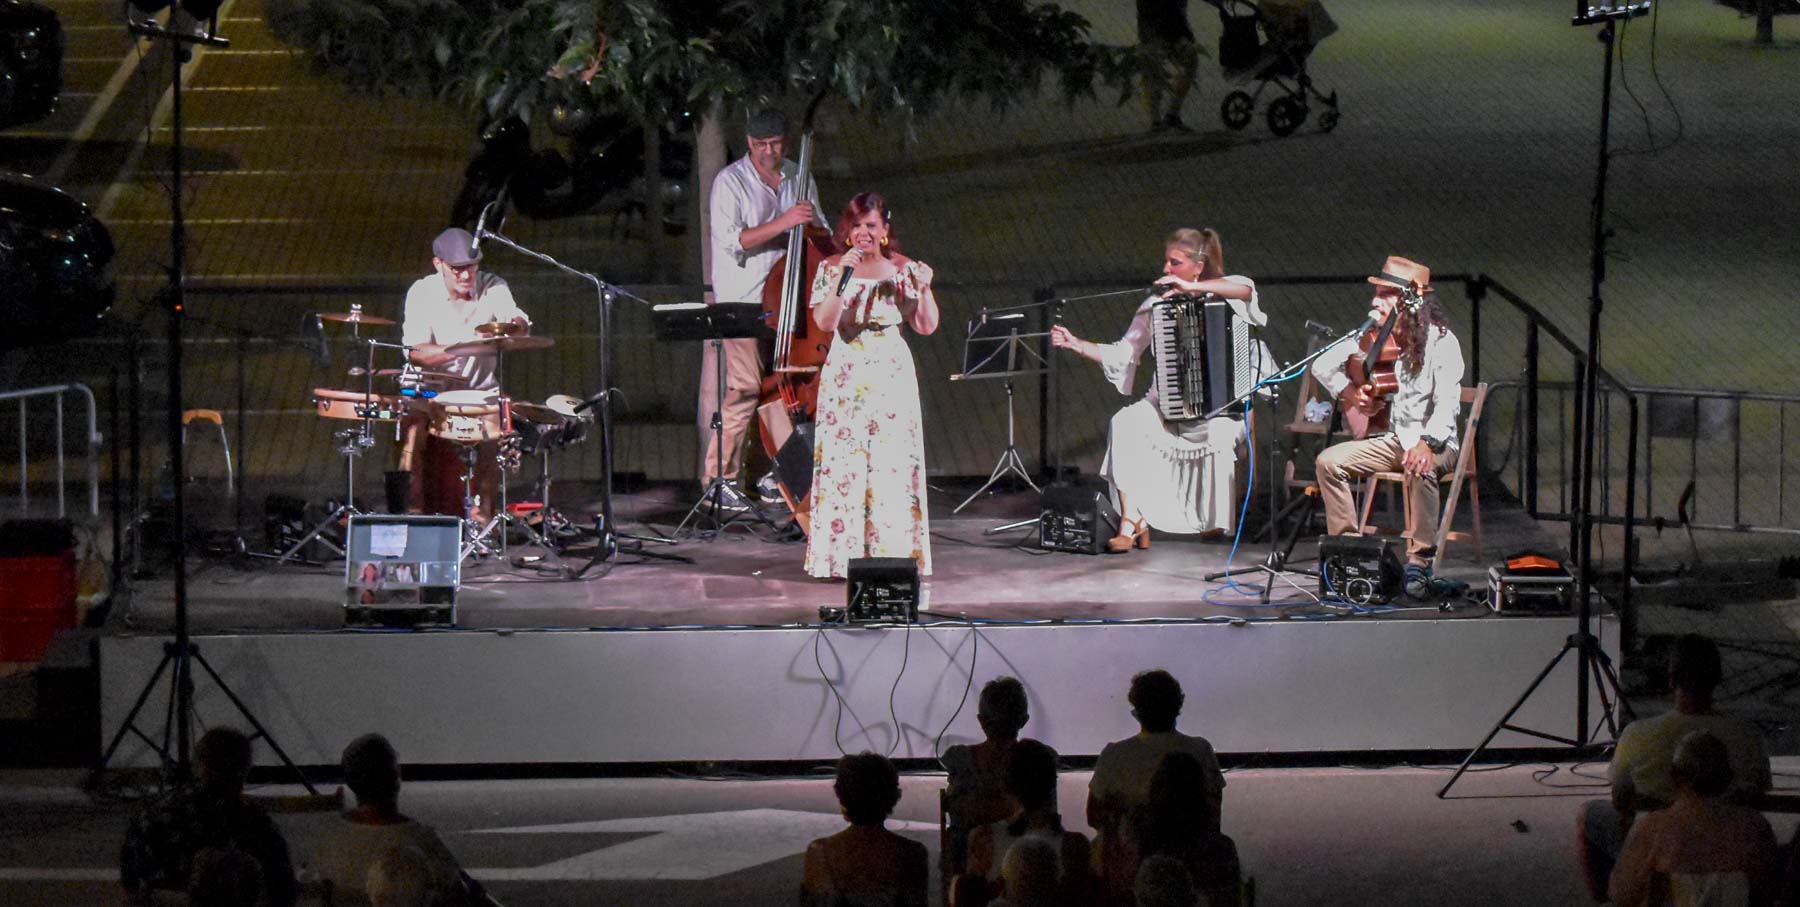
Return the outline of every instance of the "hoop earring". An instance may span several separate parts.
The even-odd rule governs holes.
[[[885,248],[889,243],[889,239],[885,234],[879,239],[879,245]]]

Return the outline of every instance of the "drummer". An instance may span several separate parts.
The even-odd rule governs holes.
[[[530,333],[530,318],[520,309],[504,279],[479,269],[481,255],[469,231],[454,227],[442,231],[431,244],[435,273],[416,280],[406,293],[401,341],[409,347],[409,359],[415,365],[452,376],[450,389],[488,391],[498,398],[497,356],[491,353],[456,356],[445,351],[450,346],[487,337],[478,327],[498,322],[513,324],[515,334]],[[457,446],[428,436],[429,419],[421,414],[410,419],[400,469],[412,473],[407,499],[410,511],[462,515],[461,462]],[[498,473],[493,442],[482,444],[474,488],[480,500],[477,516],[485,519],[497,488]]]
[[[445,351],[448,346],[485,338],[476,327],[495,322],[511,322],[522,333],[529,333],[530,320],[517,304],[504,278],[479,271],[480,254],[469,231],[454,227],[442,231],[432,243],[433,264],[437,274],[420,278],[407,290],[401,341],[410,347],[409,359],[424,368],[456,375],[468,389],[498,391],[494,354],[453,356]]]

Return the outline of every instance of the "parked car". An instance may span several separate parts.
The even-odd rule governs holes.
[[[7,327],[0,339],[0,350],[72,338],[94,332],[115,300],[115,247],[108,231],[79,200],[41,181],[22,175],[0,173],[0,285],[8,289],[0,298],[0,323]]]
[[[50,115],[55,109],[60,91],[64,36],[56,13],[47,6],[30,0],[0,0],[0,128],[34,122]]]

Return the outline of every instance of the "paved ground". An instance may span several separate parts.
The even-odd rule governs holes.
[[[1449,775],[1445,768],[1235,770],[1229,773],[1224,822],[1256,883],[1259,906],[1377,904],[1404,907],[1450,904],[1533,907],[1587,903],[1568,850],[1578,803],[1599,795],[1602,766],[1521,766],[1466,776],[1444,801],[1433,796]],[[412,783],[405,789],[404,809],[439,828],[460,860],[512,907],[548,905],[778,905],[794,903],[805,841],[841,827],[827,779],[757,779],[725,778]],[[0,790],[10,820],[0,832],[0,901],[47,906],[108,903],[116,885],[116,852],[127,812],[120,805],[91,803],[55,776],[15,773]],[[936,851],[936,798],[942,775],[916,774],[903,779],[904,797],[895,815],[905,832]],[[299,860],[305,860],[329,815],[308,814],[280,819]],[[1087,830],[1079,820],[1088,773],[1065,773],[1059,796],[1072,827]],[[1794,785],[1794,763],[1778,763],[1778,786]],[[1792,833],[1793,819],[1775,817],[1776,831],[1784,840]]]

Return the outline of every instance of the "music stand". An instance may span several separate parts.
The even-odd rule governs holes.
[[[963,372],[949,376],[952,381],[987,379],[1000,379],[1004,381],[1007,408],[1007,442],[987,481],[951,511],[957,514],[1008,474],[1016,474],[1035,491],[1042,492],[1029,475],[1016,445],[1013,378],[1044,374],[1049,366],[1035,348],[1035,341],[1048,336],[1045,332],[1023,333],[1027,319],[1026,313],[1020,311],[992,314],[985,311],[968,322]]]
[[[723,473],[724,461],[722,412],[726,388],[724,341],[730,339],[754,339],[767,334],[766,315],[759,303],[723,302],[719,303],[678,303],[653,306],[652,325],[655,339],[662,342],[706,341],[712,348],[715,360],[715,407],[710,423],[715,449],[715,468],[713,477],[671,534],[679,539],[692,523],[697,536],[704,510],[710,505],[710,511],[704,518],[710,519],[714,535],[740,519],[749,518],[775,529],[780,528],[752,503],[743,511],[723,516],[727,480]]]

